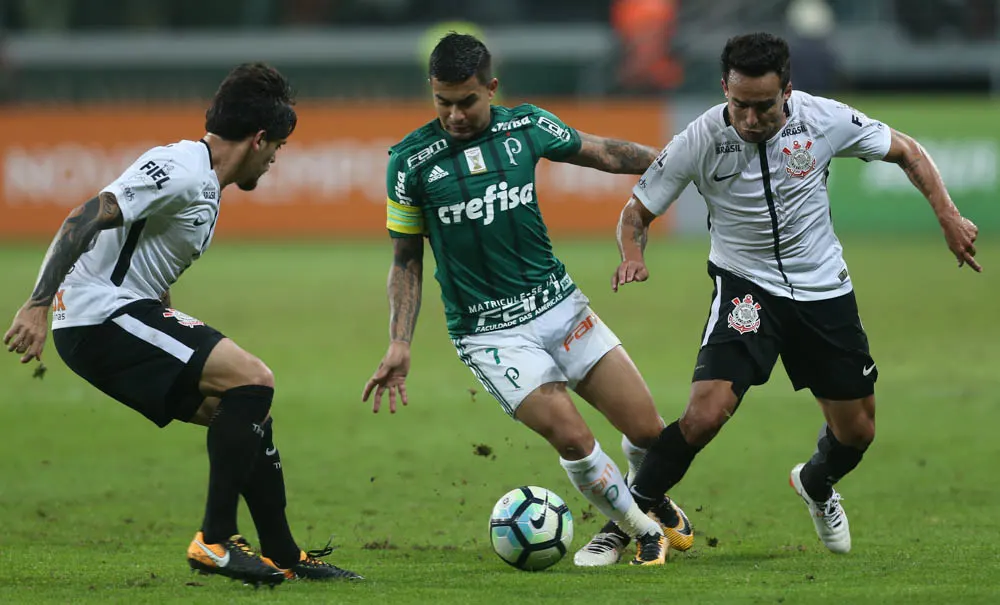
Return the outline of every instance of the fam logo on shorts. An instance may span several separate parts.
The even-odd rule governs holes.
[[[730,313],[728,319],[728,326],[742,334],[749,332],[757,332],[761,323],[758,312],[761,308],[759,303],[754,302],[752,295],[748,294],[741,301],[737,296],[731,300],[735,307]]]
[[[791,150],[786,147],[781,151],[788,157],[786,171],[791,177],[802,178],[809,174],[816,166],[817,161],[810,151],[813,144],[811,140],[806,142],[804,148],[798,141],[794,141]]]
[[[163,314],[163,318],[173,318],[177,320],[180,325],[192,328],[196,326],[201,326],[205,325],[203,322],[195,318],[177,310],[168,307]]]
[[[596,313],[592,312],[583,320],[568,334],[564,340],[563,345],[566,351],[570,351],[571,346],[573,342],[582,339],[600,320]]]

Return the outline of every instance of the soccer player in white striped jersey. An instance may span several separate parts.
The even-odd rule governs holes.
[[[303,552],[292,539],[285,513],[285,493],[281,461],[272,439],[273,375],[265,364],[211,327],[171,307],[169,288],[206,251],[213,237],[223,189],[231,184],[252,191],[294,129],[297,119],[287,80],[264,63],[237,66],[221,84],[206,115],[206,134],[198,141],[185,140],[148,150],[96,196],[69,214],[46,255],[33,293],[17,313],[3,342],[26,363],[41,357],[52,307],[54,345],[67,366],[94,386],[162,427],[175,420],[208,426],[209,486],[204,520],[186,553],[191,568],[256,584],[276,584],[291,578],[328,579],[361,577],[319,560],[331,549]],[[237,531],[238,500],[243,495],[261,538],[261,553],[254,552]]]
[[[721,55],[722,87],[727,101],[706,111],[668,144],[638,182],[620,217],[618,239],[622,260],[612,279],[613,289],[650,277],[643,256],[649,224],[668,209],[688,184],[694,182],[709,208],[711,246],[708,269],[715,290],[695,367],[691,395],[682,417],[667,426],[646,456],[657,462],[643,466],[636,481],[651,490],[636,499],[664,493],[680,481],[694,458],[732,416],[749,388],[766,382],[779,355],[795,389],[809,388],[826,418],[813,457],[791,470],[790,484],[807,505],[819,538],[830,551],[843,554],[852,548],[848,521],[834,485],[858,465],[875,435],[875,382],[878,374],[858,312],[853,286],[832,223],[826,178],[829,165],[837,157],[896,163],[932,206],[957,265],[982,270],[975,259],[977,227],[958,213],[928,152],[912,138],[841,103],[793,90],[788,44],[773,35],[762,33],[731,37]]]

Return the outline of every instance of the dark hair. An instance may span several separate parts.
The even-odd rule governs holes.
[[[728,40],[721,56],[722,78],[727,81],[731,70],[752,77],[760,77],[772,72],[778,75],[783,90],[790,81],[790,54],[787,42],[781,38],[768,33],[754,33],[732,37]]]
[[[446,83],[458,83],[463,82],[475,75],[481,84],[487,84],[491,78],[491,54],[484,44],[474,36],[450,32],[440,40],[431,53],[429,64],[429,73],[431,77]]]
[[[296,127],[297,117],[293,107],[294,101],[288,81],[274,68],[262,63],[247,63],[235,67],[221,83],[206,114],[205,130],[228,140],[241,140],[263,129],[267,141],[273,141],[287,138]]]

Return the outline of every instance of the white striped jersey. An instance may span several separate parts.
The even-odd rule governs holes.
[[[890,151],[891,129],[842,103],[794,90],[786,105],[787,123],[770,140],[757,144],[744,142],[729,121],[725,104],[716,105],[691,123],[665,147],[634,188],[633,195],[654,214],[662,215],[692,181],[708,205],[711,246],[709,260],[719,267],[750,280],[772,294],[803,301],[828,299],[851,292],[852,286],[839,241],[834,232],[827,188],[828,168],[833,157],[854,157],[868,161],[882,158]]]
[[[53,328],[100,324],[119,308],[135,300],[160,298],[188,266],[203,254],[211,242],[219,212],[221,190],[217,176],[211,166],[211,153],[205,141],[184,141],[151,149],[138,158],[120,177],[101,191],[115,195],[123,218],[123,226],[102,231],[71,269],[53,303]]]

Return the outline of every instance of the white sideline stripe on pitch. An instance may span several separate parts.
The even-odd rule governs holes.
[[[113,319],[112,321],[131,334],[156,347],[168,353],[186,364],[193,355],[194,350],[171,336],[141,322],[130,315],[124,314]]]
[[[722,289],[722,285],[721,276],[716,276],[716,295],[713,300],[710,309],[710,315],[705,330],[701,346],[704,347],[707,343],[712,332],[719,318],[719,313],[721,305]]]

